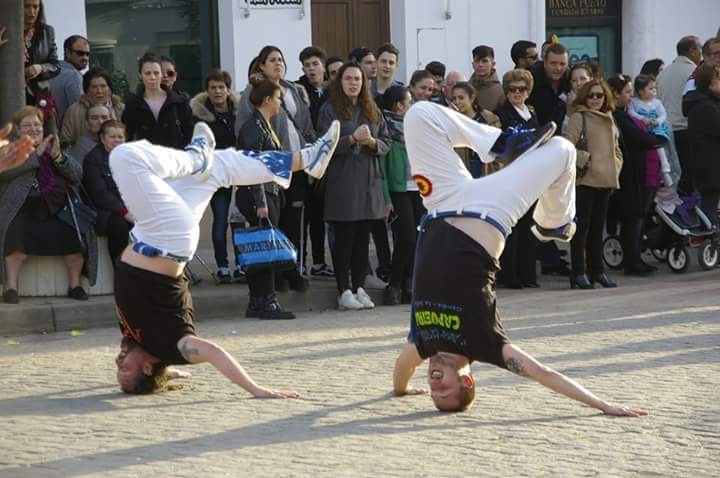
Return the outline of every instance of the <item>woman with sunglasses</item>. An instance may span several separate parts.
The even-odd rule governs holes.
[[[511,289],[537,288],[536,259],[537,242],[530,229],[533,224],[532,217],[535,208],[534,204],[518,221],[507,239],[504,251],[500,258],[501,269],[497,277],[499,283]],[[509,128],[526,129],[532,129],[539,128],[539,123],[533,108],[525,104],[534,85],[532,74],[528,70],[520,69],[514,69],[505,73],[502,80],[506,101],[494,113],[499,117],[503,131]]]
[[[623,161],[619,140],[619,133],[612,115],[616,103],[606,83],[601,80],[590,80],[578,90],[577,96],[573,104],[576,112],[571,116],[564,136],[577,146],[576,210],[577,231],[571,243],[572,273],[570,279],[571,288],[592,289],[595,282],[607,288],[617,287],[616,283],[605,274],[602,253],[602,241],[610,194],[619,188],[619,177]]]

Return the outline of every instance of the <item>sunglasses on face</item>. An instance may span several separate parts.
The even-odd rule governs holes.
[[[589,99],[603,99],[605,98],[605,94],[601,92],[592,92],[587,95],[588,100]]]
[[[176,73],[175,71],[169,70],[165,72],[164,76],[171,77],[175,77]]]
[[[79,56],[84,57],[89,57],[90,53],[89,51],[77,50],[72,50],[73,53]]]
[[[523,93],[528,91],[528,87],[526,86],[519,86],[521,87],[515,86],[510,86],[506,88],[506,91],[510,93]]]

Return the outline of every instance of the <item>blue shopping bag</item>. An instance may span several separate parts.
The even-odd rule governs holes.
[[[237,249],[237,263],[246,273],[255,270],[271,268],[275,270],[285,270],[295,268],[297,264],[297,253],[293,244],[280,230],[275,228],[268,220],[269,224],[247,229],[238,229],[233,232],[233,241]]]

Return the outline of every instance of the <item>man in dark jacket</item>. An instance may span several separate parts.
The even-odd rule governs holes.
[[[306,222],[310,235],[312,247],[313,266],[310,270],[311,275],[333,277],[335,272],[325,263],[325,223],[323,219],[324,200],[320,181],[310,181],[306,197]],[[321,49],[314,46],[305,47],[300,53],[299,59],[302,64],[304,75],[296,82],[306,90],[310,103],[309,107],[313,126],[317,132],[318,116],[321,108],[328,98],[325,79],[325,67],[326,53]]]
[[[206,79],[206,91],[195,96],[190,102],[190,107],[195,121],[205,121],[212,130],[219,148],[226,148],[235,147],[236,143],[235,124],[236,113],[239,101],[239,96],[230,90],[232,81],[228,72],[217,69],[211,69]],[[231,282],[231,276],[227,252],[228,213],[231,201],[232,192],[231,188],[220,188],[215,193],[210,201],[210,205],[213,215],[212,236],[215,259],[217,267],[216,278],[220,284],[226,284]],[[235,273],[236,277],[240,277],[240,273],[238,268]]]
[[[543,126],[552,121],[559,125],[563,124],[566,110],[565,100],[567,91],[569,91],[569,82],[567,77],[568,67],[568,49],[561,44],[557,43],[548,46],[543,53],[543,62],[535,63],[530,69],[535,83],[527,102],[535,110],[539,124]],[[552,242],[540,245],[540,256],[543,268],[543,273],[553,273],[568,274],[567,264],[561,259],[557,246]]]
[[[695,77],[696,90],[685,95],[683,102],[683,112],[688,118],[688,130],[690,139],[691,153],[694,162],[693,167],[695,185],[702,196],[701,207],[713,224],[718,228],[718,218],[717,211],[720,198],[720,67],[706,64],[698,68]]]
[[[567,77],[568,67],[568,49],[561,44],[557,43],[549,46],[544,54],[543,62],[538,62],[530,68],[534,81],[534,87],[526,103],[533,106],[537,115],[540,125],[544,125],[554,120],[558,125],[562,124],[565,116],[565,97],[569,89],[569,82]]]

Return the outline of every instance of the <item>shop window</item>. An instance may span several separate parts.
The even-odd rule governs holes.
[[[192,94],[204,89],[203,80],[209,68],[219,65],[217,29],[217,0],[86,0],[88,36],[91,43],[93,66],[101,66],[112,72],[116,93],[124,97],[127,93],[136,89],[138,84],[137,61],[147,50],[174,58],[177,64],[179,88]]]

